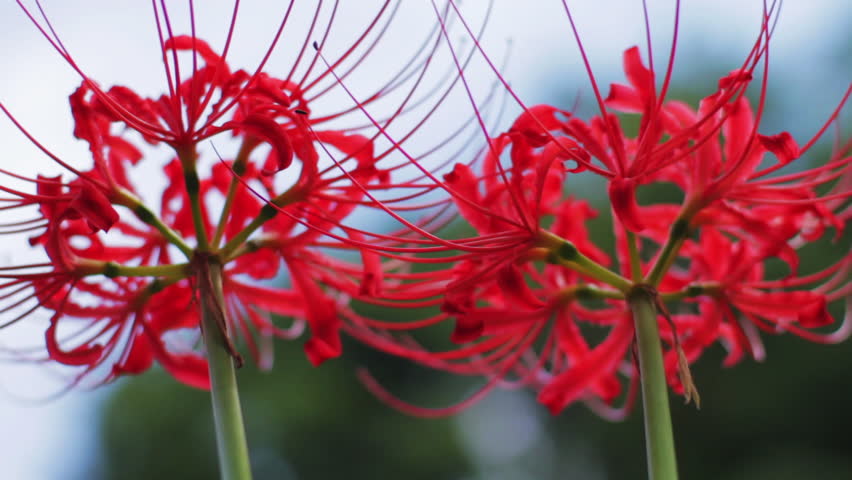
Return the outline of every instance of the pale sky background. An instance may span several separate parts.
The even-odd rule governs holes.
[[[34,402],[26,399],[41,398],[60,387],[42,367],[34,368],[0,362],[0,462],[3,478],[19,480],[63,479],[91,452],[97,435],[98,409],[109,388],[93,392],[75,391],[53,400]],[[852,21],[846,0],[795,1],[785,1],[771,49],[771,92],[785,116],[815,120],[787,127],[801,137],[813,133],[816,119],[825,118],[837,102],[850,77],[849,41]],[[79,77],[49,47],[12,1],[4,1],[0,7],[0,99],[41,142],[74,165],[86,165],[87,146],[73,139],[67,97],[79,83]],[[124,84],[148,94],[158,94],[164,89],[149,1],[45,1],[47,11],[59,33],[84,70],[103,85]],[[582,91],[588,86],[559,0],[517,1],[497,0],[484,44],[496,61],[502,59],[508,38],[513,40],[506,75],[527,103],[536,103],[552,97],[554,88]],[[743,58],[757,35],[762,2],[751,0],[689,1],[682,6],[681,35],[675,78],[695,81],[689,69],[700,69],[703,63],[710,65]],[[609,81],[622,81],[621,52],[633,44],[645,45],[640,3],[635,0],[573,2],[575,20],[605,95]],[[237,26],[231,65],[246,67],[256,64],[258,47],[268,45],[273,23],[280,18],[278,3],[247,0]],[[2,168],[29,175],[58,171],[4,118],[0,118],[0,144],[3,148]],[[426,1],[405,0],[394,36],[382,45],[373,67],[380,73],[385,57],[405,55],[410,32],[425,32],[435,17]],[[655,62],[660,70],[666,61],[672,21],[672,1],[648,1],[654,35]],[[229,1],[198,2],[199,33],[220,48]],[[347,10],[338,25],[342,40],[352,37],[375,2],[358,1],[358,10]],[[41,340],[43,327],[35,324],[29,332],[0,333],[0,345],[7,346],[25,340],[29,346]],[[0,236],[0,260],[5,265],[21,257],[20,246]],[[282,71],[286,62],[286,51],[296,41],[285,38],[277,47],[283,52],[269,63],[271,71]],[[485,464],[506,453],[477,449],[476,437],[469,439],[475,457]],[[167,2],[175,5],[177,29],[185,34],[181,2]],[[466,1],[469,18],[475,20],[483,1]],[[534,435],[537,430],[530,424],[505,428]],[[367,91],[369,76],[351,84],[356,91]],[[304,11],[295,12],[292,24],[304,23]],[[475,422],[475,412],[461,416],[459,422]],[[703,79],[709,91],[716,81]],[[486,429],[482,436],[501,437]],[[456,28],[453,39],[463,37]],[[845,40],[847,48],[838,58]],[[299,8],[314,2],[300,2]]]

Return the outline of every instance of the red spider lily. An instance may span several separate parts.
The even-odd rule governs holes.
[[[638,46],[628,49],[624,55],[624,67],[629,85],[613,84],[606,99],[602,96],[566,3],[566,11],[580,49],[601,114],[588,121],[568,115],[563,119],[554,119],[553,112],[567,113],[547,105],[528,109],[509,88],[526,112],[517,120],[524,125],[523,131],[541,147],[549,144],[577,162],[578,170],[585,169],[606,177],[614,211],[630,232],[641,231],[644,227],[635,197],[636,186],[669,177],[667,171],[679,164],[693,179],[687,191],[690,201],[684,210],[691,215],[716,199],[737,197],[766,198],[777,203],[780,199],[769,196],[766,188],[795,179],[808,188],[832,182],[849,167],[848,159],[840,159],[810,173],[775,179],[758,180],[786,165],[809,149],[837,116],[852,91],[852,87],[846,91],[835,112],[805,147],[800,149],[788,132],[769,136],[758,133],[767,87],[766,68],[761,83],[758,112],[755,118],[743,94],[752,80],[757,67],[768,63],[770,31],[777,5],[773,4],[766,10],[757,41],[742,64],[718,82],[718,90],[703,100],[697,113],[681,102],[666,100],[673,70],[678,31],[678,7],[676,11],[672,48],[661,88],[656,90],[654,65],[644,66]],[[625,136],[619,118],[613,112],[640,114],[640,126],[636,139]],[[778,164],[756,171],[764,152],[772,152],[778,160]],[[801,204],[807,201],[800,194],[790,199]],[[724,148],[715,139],[720,136],[725,137]],[[590,156],[603,164],[603,168],[591,162]],[[836,198],[843,198],[849,194],[838,192]],[[789,190],[788,184],[776,190]],[[578,149],[588,152],[578,156]]]
[[[53,362],[83,368],[74,382],[94,374],[107,382],[119,375],[142,373],[156,361],[183,383],[202,388],[209,386],[204,355],[199,350],[199,286],[195,278],[205,262],[222,263],[225,322],[221,326],[229,344],[240,336],[259,365],[270,366],[270,338],[297,338],[308,325],[312,336],[304,345],[309,360],[316,365],[341,354],[339,307],[345,299],[373,289],[382,270],[369,251],[361,253],[368,267],[332,258],[318,247],[363,248],[368,245],[363,235],[343,224],[370,191],[390,182],[390,171],[376,167],[387,152],[377,152],[364,127],[320,130],[357,109],[346,106],[330,111],[315,111],[311,105],[333,87],[326,80],[331,68],[346,68],[345,78],[372,52],[386,31],[391,2],[385,2],[352,44],[324,69],[306,55],[309,37],[300,47],[296,61],[281,78],[263,70],[290,16],[292,1],[254,73],[230,68],[227,62],[239,1],[235,5],[222,56],[195,35],[175,35],[166,4],[153,2],[169,93],[157,98],[144,98],[125,85],[103,89],[75,63],[37,2],[42,23],[22,4],[18,4],[62,57],[84,78],[81,85],[70,97],[75,136],[88,144],[94,167],[82,172],[47,150],[0,104],[4,112],[33,143],[76,178],[70,181],[40,176],[33,180],[4,170],[3,174],[35,185],[36,194],[4,185],[6,211],[36,211],[34,219],[5,224],[6,233],[30,233],[30,243],[45,250],[47,262],[4,268],[0,296],[7,327],[42,312],[48,313],[47,356]],[[199,142],[228,131],[241,145],[235,155],[214,164],[209,174],[198,174]],[[406,81],[429,67],[430,50],[421,48],[422,58],[409,62],[365,103],[371,104],[392,91],[402,91]],[[133,179],[136,173],[153,169],[165,173],[166,184],[154,210],[142,202],[146,194]],[[337,15],[337,4],[329,14],[319,4],[308,37],[318,33],[325,43]],[[150,144],[170,146],[175,157],[163,167],[150,165],[153,157],[144,153],[135,136]],[[277,277],[285,264],[294,285],[286,288],[266,286],[259,282]],[[415,100],[409,92],[393,114],[382,121],[388,126]],[[344,155],[329,168],[320,165],[327,150]],[[178,50],[191,54],[190,74],[178,60]],[[272,317],[291,317],[292,326],[282,329]]]
[[[629,231],[638,232],[644,228],[635,198],[636,186],[657,179],[660,171],[673,164],[681,162],[695,147],[704,144],[728,118],[735,115],[742,100],[742,95],[760,61],[766,61],[771,10],[766,13],[758,39],[742,66],[719,81],[719,90],[703,101],[700,113],[672,129],[672,124],[683,118],[677,108],[683,105],[675,102],[670,107],[665,101],[673,70],[677,36],[679,5],[676,9],[675,26],[671,51],[661,90],[657,91],[653,63],[649,68],[643,65],[638,47],[629,48],[624,55],[624,69],[630,85],[613,84],[606,100],[601,95],[566,3],[565,8],[588,72],[592,88],[602,114],[588,122],[573,118],[564,127],[566,133],[580,142],[606,169],[601,173],[608,178],[610,199],[615,213]],[[637,113],[641,115],[638,136],[634,139],[626,138],[616,116],[606,111],[606,106],[617,112]],[[727,170],[737,170],[742,162],[739,156],[730,155]],[[743,131],[744,125],[738,125],[740,134],[749,136],[749,145],[756,135],[754,130]],[[734,150],[740,143],[728,142],[728,150]]]
[[[670,61],[661,94],[657,94],[654,85],[654,71],[642,64],[638,47],[625,51],[624,64],[630,86],[612,84],[609,96],[600,104],[619,112],[641,114],[640,128],[636,139],[625,138],[616,117],[606,114],[589,122],[571,119],[563,129],[615,174],[610,181],[609,191],[614,211],[630,231],[641,231],[644,227],[635,197],[635,187],[640,184],[662,179],[673,179],[683,187],[687,195],[683,215],[687,219],[718,200],[740,200],[788,205],[794,209],[817,208],[822,216],[825,212],[821,203],[849,195],[843,192],[820,198],[813,194],[815,188],[831,183],[850,168],[849,158],[839,158],[811,171],[775,178],[762,178],[785,166],[808,150],[836,118],[852,91],[851,85],[827,122],[804,148],[800,148],[788,132],[767,136],[758,133],[766,93],[767,77],[762,78],[757,116],[743,95],[760,60],[768,62],[770,11],[765,17],[761,35],[743,66],[718,81],[719,90],[702,100],[697,112],[679,101],[664,101],[673,65]],[[768,151],[778,160],[776,164],[758,171],[758,167]],[[631,159],[629,167],[624,169],[624,158]]]
[[[718,88],[695,108],[666,98],[673,70],[674,46],[661,90],[656,88],[654,65],[644,66],[637,46],[625,51],[624,66],[629,85],[614,85],[604,99],[587,63],[591,86],[602,113],[587,120],[553,105],[526,106],[498,73],[498,80],[524,110],[506,132],[490,136],[484,109],[479,109],[456,50],[449,46],[487,146],[474,160],[457,163],[448,174],[424,176],[449,194],[461,217],[479,236],[479,241],[441,239],[415,225],[410,226],[432,252],[445,249],[456,253],[436,260],[404,255],[384,275],[382,290],[358,299],[388,307],[440,307],[441,313],[410,321],[378,321],[344,309],[347,333],[388,352],[455,374],[484,376],[488,383],[469,399],[451,407],[436,409],[417,407],[396,398],[366,372],[363,381],[382,400],[409,413],[427,416],[446,415],[469,405],[497,386],[531,386],[539,391],[539,400],[555,413],[581,399],[606,416],[621,418],[624,411],[610,407],[620,392],[619,375],[635,376],[631,353],[633,322],[626,300],[635,288],[650,289],[656,299],[668,381],[677,392],[694,395],[687,366],[717,341],[730,350],[725,364],[735,364],[745,351],[761,359],[758,331],[789,332],[817,342],[837,342],[849,335],[848,316],[834,334],[821,331],[833,321],[825,306],[849,295],[849,256],[819,274],[799,276],[799,246],[821,238],[830,227],[840,234],[849,218],[850,143],[842,141],[827,164],[786,175],[772,175],[808,151],[838,116],[852,90],[847,90],[830,118],[801,149],[790,134],[762,135],[759,131],[767,85],[766,68],[775,8],[766,8],[756,43],[743,63],[718,82]],[[617,243],[618,273],[608,270],[608,257],[588,239],[585,222],[592,216],[585,203],[561,197],[567,175],[594,174],[606,177]],[[634,198],[638,185],[671,181],[684,191],[684,204],[639,206]],[[408,333],[454,321],[450,340],[458,346],[431,350],[409,338]],[[771,281],[765,274],[767,260],[778,257],[788,264],[792,273],[786,278]],[[756,115],[744,94],[762,64],[764,69]],[[617,113],[640,114],[640,128],[635,139],[624,133]],[[582,324],[608,325],[604,341],[590,341]],[[444,263],[427,271],[410,271],[410,263]],[[481,53],[483,49],[463,18],[459,18]],[[662,300],[684,303],[668,312]],[[408,161],[418,165],[420,159],[399,149]],[[442,22],[448,17],[435,9]]]

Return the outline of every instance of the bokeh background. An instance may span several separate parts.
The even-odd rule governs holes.
[[[313,369],[302,354],[300,342],[278,343],[274,369],[262,373],[249,365],[238,373],[256,479],[397,478],[441,480],[633,479],[645,477],[641,411],[619,424],[601,420],[582,406],[573,406],[554,418],[526,391],[498,391],[456,417],[434,420],[415,419],[390,409],[368,394],[355,378],[355,369],[367,366],[393,393],[419,404],[439,406],[457,401],[478,388],[477,380],[441,375],[346,342],[343,357]],[[852,479],[852,384],[847,373],[852,365],[852,341],[836,346],[814,345],[792,336],[766,337],[768,357],[762,365],[748,360],[731,369],[721,369],[722,348],[711,349],[692,370],[703,398],[700,412],[673,399],[675,429],[681,472],[688,479]],[[91,391],[62,391],[62,382],[43,365],[24,365],[0,362],[0,478],[27,480],[73,479],[216,478],[215,448],[208,394],[182,386],[159,370]],[[787,128],[801,141],[814,133],[835,106],[852,75],[852,19],[842,1],[785,2],[772,44],[770,88],[764,134]],[[527,103],[549,102],[589,109],[588,84],[559,1],[516,2],[497,0],[484,43],[492,57],[506,60],[505,75]],[[49,148],[78,165],[86,164],[86,146],[72,139],[67,97],[80,81],[11,1],[0,7],[0,100]],[[47,13],[82,67],[104,85],[127,84],[152,95],[163,89],[149,4],[133,1],[45,2]],[[762,1],[683,2],[673,96],[694,103],[713,89],[717,78],[737,67],[757,36]],[[621,51],[644,40],[640,2],[615,0],[577,4],[574,14],[600,84],[622,81]],[[252,66],[282,8],[269,9],[269,2],[245,2],[232,61],[240,66]],[[399,11],[396,37],[382,45],[376,59],[391,64],[411,51],[417,32],[426,32],[435,17],[427,2],[409,2]],[[1,167],[32,174],[57,171],[8,121],[0,118]],[[656,64],[663,65],[670,45],[673,1],[649,2]],[[839,241],[816,244],[802,257],[813,269],[849,252],[852,237],[848,232]],[[220,40],[230,2],[208,2],[198,8],[202,31]],[[602,213],[594,225],[597,240],[610,248],[607,211],[594,183],[574,182],[568,187],[590,197]],[[0,332],[0,346],[39,343],[44,326],[32,325],[30,331]],[[343,42],[362,26],[370,7],[346,10],[338,26]],[[0,259],[7,265],[26,252],[0,237]],[[826,144],[813,151],[806,161],[825,161],[831,148]],[[476,19],[483,11],[474,1],[466,15]],[[645,191],[645,202],[667,192]],[[278,50],[293,47],[284,40]],[[459,112],[470,112],[461,101]]]

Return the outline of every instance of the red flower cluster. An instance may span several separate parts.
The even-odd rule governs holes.
[[[72,177],[25,177],[4,169],[0,173],[34,186],[35,193],[2,185],[4,212],[33,217],[3,225],[6,234],[27,234],[31,245],[44,250],[44,262],[3,267],[0,294],[5,327],[46,311],[49,319],[45,333],[48,358],[63,365],[83,367],[75,382],[94,373],[99,382],[145,371],[156,361],[181,382],[205,389],[209,385],[207,366],[200,346],[198,284],[200,263],[213,262],[222,266],[227,341],[241,337],[258,364],[269,366],[271,338],[297,338],[307,325],[311,336],[303,348],[314,365],[341,354],[339,307],[348,295],[357,295],[379,277],[378,264],[368,251],[364,254],[366,267],[329,256],[325,249],[365,245],[362,235],[342,223],[365,199],[369,189],[384,189],[391,175],[375,166],[382,155],[359,129],[322,129],[324,125],[357,110],[348,105],[318,114],[311,108],[333,85],[330,72],[344,64],[350,74],[384,35],[390,2],[386,2],[350,46],[325,68],[313,55],[312,34],[326,40],[336,15],[317,7],[311,29],[291,69],[279,78],[263,69],[283,32],[293,4],[287,10],[267,51],[255,71],[236,70],[196,34],[170,36],[173,29],[166,6],[154,6],[168,88],[166,95],[147,99],[125,85],[103,89],[77,66],[46,18],[40,24],[26,7],[21,8],[65,60],[82,76],[82,84],[70,97],[75,137],[88,143],[93,167],[80,170],[48,151],[0,104],[13,123]],[[201,142],[228,134],[238,147],[233,158],[202,160]],[[399,78],[416,74],[428,61],[410,62],[371,97],[370,103],[405,84]],[[165,172],[165,186],[158,198],[150,198],[150,187],[138,188],[138,177]],[[166,146],[170,160],[158,165],[157,155],[142,152]],[[288,287],[272,286],[271,279],[281,279],[285,269],[293,284]],[[223,51],[229,51],[237,12],[235,8]],[[278,327],[273,317],[292,319],[289,328]],[[333,163],[321,161],[328,151],[336,155]]]
[[[627,84],[613,84],[605,99],[586,63],[601,113],[585,119],[550,104],[526,107],[508,131],[488,138],[488,146],[478,165],[458,164],[436,184],[449,192],[461,216],[477,233],[476,239],[454,240],[446,268],[416,273],[398,273],[375,303],[441,306],[441,313],[413,322],[374,321],[349,313],[351,334],[384,350],[451,373],[485,376],[487,384],[468,400],[441,410],[416,407],[396,398],[365,372],[362,380],[383,400],[414,415],[444,415],[465,407],[496,386],[530,386],[539,391],[539,401],[555,413],[580,400],[609,417],[618,417],[626,411],[612,406],[617,399],[632,404],[637,368],[633,356],[634,324],[629,300],[640,291],[651,292],[657,305],[669,384],[688,398],[695,393],[687,366],[716,342],[727,348],[726,366],[736,363],[746,354],[763,359],[759,332],[792,333],[815,342],[839,342],[849,335],[852,254],[816,273],[800,274],[801,249],[833,232],[838,239],[849,222],[852,173],[852,140],[839,141],[832,158],[822,165],[779,175],[774,174],[806,153],[836,118],[852,91],[849,86],[833,115],[802,148],[787,131],[770,136],[759,132],[767,85],[764,67],[756,114],[744,94],[768,60],[771,16],[767,13],[758,39],[747,58],[695,107],[667,97],[673,62],[669,62],[661,90],[657,87],[656,72],[643,62],[637,46],[623,53]],[[598,214],[588,203],[565,194],[564,182],[569,175],[597,176],[606,182],[617,247],[614,260],[589,239],[589,221]],[[387,332],[417,330],[453,321],[451,340],[458,346],[436,351]],[[662,183],[674,184],[683,195],[681,204],[639,205],[636,189]],[[828,334],[823,328],[834,323],[827,305],[845,299],[847,313],[839,328]],[[622,121],[638,114],[638,134],[628,135]],[[787,265],[784,274],[769,265],[775,258]],[[411,262],[437,262],[417,257]],[[623,377],[632,385],[625,393]]]
[[[458,54],[445,28],[456,5],[449,1],[436,30],[401,72],[359,105],[319,114],[311,108],[328,89],[319,85],[325,78],[345,90],[350,69],[340,67],[362,44],[368,54],[376,44],[364,40],[378,25],[387,3],[355,43],[333,62],[320,55],[298,76],[306,44],[288,75],[274,76],[263,69],[287,18],[256,71],[232,70],[225,59],[195,35],[160,38],[169,93],[148,99],[121,85],[105,90],[81,71],[48,26],[36,25],[84,79],[70,99],[77,137],[89,145],[94,167],[82,171],[41,148],[74,177],[24,177],[1,169],[3,174],[34,185],[35,193],[5,186],[4,211],[37,211],[34,218],[3,225],[9,233],[30,233],[30,243],[45,251],[45,262],[3,268],[0,310],[12,325],[40,310],[50,313],[45,339],[50,360],[83,368],[82,376],[104,370],[103,380],[148,369],[155,360],[182,382],[204,388],[208,382],[205,359],[197,350],[199,318],[196,279],[206,261],[222,266],[227,339],[242,338],[259,364],[266,364],[269,337],[295,338],[308,326],[307,356],[314,365],[341,354],[340,331],[377,348],[448,372],[487,377],[486,386],[469,400],[445,409],[425,409],[402,403],[365,374],[366,385],[387,402],[422,416],[455,412],[497,386],[532,386],[553,413],[582,400],[610,418],[622,415],[632,403],[638,373],[632,354],[635,332],[630,302],[639,293],[651,295],[657,307],[670,386],[691,396],[688,365],[716,342],[728,349],[728,366],[748,355],[763,358],[759,332],[790,332],[816,342],[837,342],[850,334],[849,313],[834,334],[822,329],[834,322],[827,306],[850,296],[851,255],[817,273],[800,273],[801,248],[834,232],[838,237],[850,221],[851,140],[839,141],[832,159],[820,166],[776,174],[810,150],[843,108],[852,90],[848,88],[833,115],[802,148],[787,131],[772,136],[759,132],[767,88],[766,69],[772,15],[765,15],[759,37],[746,59],[695,106],[667,98],[674,60],[669,61],[661,87],[636,46],[623,54],[627,84],[615,84],[604,98],[586,61],[599,114],[587,117],[551,105],[524,106],[499,73],[497,77],[524,110],[506,131],[493,136],[486,125],[493,95],[477,104],[466,74],[470,60],[479,50],[479,36],[459,17],[473,41],[470,53]],[[409,154],[403,143],[429,127],[428,120],[458,86],[470,97],[475,114],[454,132],[420,155]],[[565,194],[565,181],[576,174],[603,180],[613,215],[614,253],[592,242],[590,222],[599,215],[591,202]],[[158,209],[148,207],[132,178],[135,171],[152,168],[140,142],[171,149]],[[456,68],[456,77],[416,99],[433,56],[444,39]],[[478,135],[465,136],[470,124],[485,134],[485,146],[467,161],[427,167],[426,160],[461,137],[462,153]],[[347,303],[352,299],[389,308],[433,308],[431,317],[398,321],[371,319]],[[403,226],[397,231],[378,234],[345,222],[359,206],[384,212]],[[200,170],[201,142],[227,132],[238,145],[234,156]],[[674,184],[683,196],[680,204],[639,205],[636,190],[660,183]],[[408,333],[449,323],[451,346],[439,351],[422,347]],[[385,118],[374,118],[365,106],[409,84],[398,107]],[[370,120],[363,129],[325,129],[325,124],[360,109]],[[400,136],[388,132],[389,125],[419,104],[427,112]],[[439,233],[458,214],[470,233],[458,239]],[[359,251],[361,262],[346,261],[327,253],[328,247]],[[181,78],[177,52],[192,56],[190,74]],[[757,77],[760,87],[756,110],[744,95]],[[267,286],[287,268],[292,287]],[[638,132],[631,136],[622,121],[638,114]],[[166,10],[159,11],[161,32],[172,32]],[[771,259],[781,259],[788,271],[779,275],[770,268]],[[281,329],[272,319],[292,317],[292,326]],[[612,407],[622,398],[627,408]]]

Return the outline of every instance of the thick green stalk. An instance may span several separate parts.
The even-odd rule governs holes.
[[[662,349],[657,322],[657,315],[653,294],[645,287],[637,286],[628,297],[636,328],[645,424],[646,445],[649,480],[677,480],[676,458],[665,371],[663,363]]]
[[[223,330],[225,312],[223,308],[221,266],[211,262],[207,268],[201,268],[198,277],[199,292],[202,309],[202,332],[207,352],[211,383],[211,395],[221,476],[223,480],[251,480],[251,473],[248,452],[234,368],[234,360],[227,346]]]

